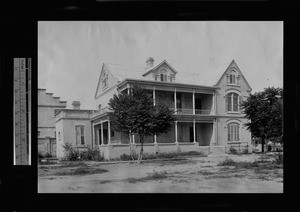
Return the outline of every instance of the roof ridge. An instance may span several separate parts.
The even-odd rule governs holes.
[[[104,64],[109,65],[123,66],[130,67],[139,68],[148,69],[146,67],[138,66],[122,65],[121,64],[109,63],[105,62]]]

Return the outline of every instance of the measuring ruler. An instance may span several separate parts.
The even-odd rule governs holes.
[[[31,58],[14,58],[14,165],[31,165]]]

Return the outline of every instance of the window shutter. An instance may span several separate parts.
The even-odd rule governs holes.
[[[229,94],[225,95],[225,112],[229,111],[228,110],[228,95]]]

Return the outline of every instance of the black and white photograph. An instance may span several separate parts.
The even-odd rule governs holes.
[[[38,175],[38,193],[283,193],[283,156],[284,152],[283,129],[283,21],[162,21],[37,21],[38,55],[37,123]]]

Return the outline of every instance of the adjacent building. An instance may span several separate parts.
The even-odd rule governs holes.
[[[201,151],[207,154],[214,153],[224,153],[233,148],[251,152],[251,133],[243,126],[248,121],[240,107],[240,102],[248,97],[252,89],[234,60],[227,64],[202,76],[197,74],[188,74],[183,71],[178,71],[165,60],[154,66],[154,58],[148,58],[145,67],[135,67],[104,63],[101,68],[94,98],[98,106],[97,110],[61,110],[56,114],[55,123],[57,132],[62,145],[67,142],[78,148],[82,148],[87,145],[99,147],[102,154],[106,159],[117,157],[124,153],[129,154],[128,144],[131,143],[133,148],[138,151],[140,147],[138,135],[130,136],[126,134],[114,131],[108,116],[108,103],[113,94],[124,92],[129,92],[130,86],[134,83],[138,83],[151,92],[155,104],[167,103],[177,118],[167,135],[148,137],[144,145],[144,151],[148,153],[179,151]],[[61,150],[57,149],[57,156],[62,156]]]
[[[68,102],[64,101],[60,101],[60,97],[53,97],[53,93],[48,93],[47,94],[46,89],[38,89],[38,151],[43,154],[47,153],[47,152],[53,155],[54,156],[56,156],[56,140],[55,125],[54,120],[55,112],[60,109],[66,108]]]

